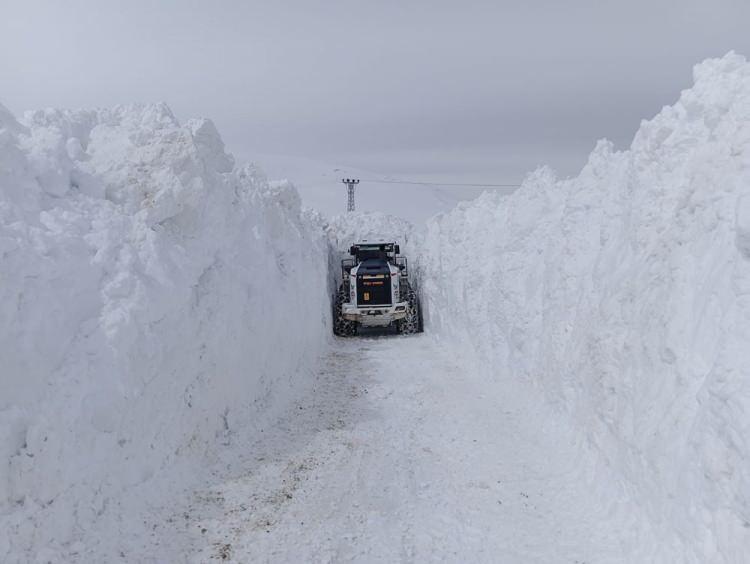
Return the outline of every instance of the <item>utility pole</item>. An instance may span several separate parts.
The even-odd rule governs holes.
[[[355,187],[360,181],[359,179],[355,179],[345,178],[347,179],[342,179],[342,183],[346,184],[347,188],[348,196],[347,212],[351,212],[355,211],[355,202],[354,195]]]

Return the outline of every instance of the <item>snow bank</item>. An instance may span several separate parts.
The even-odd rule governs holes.
[[[303,387],[329,335],[326,272],[327,243],[321,225],[302,212],[295,189],[282,185],[270,186],[254,168],[236,168],[211,121],[193,120],[181,125],[164,104],[91,111],[45,110],[26,114],[20,122],[0,106],[0,472],[0,559],[4,562],[43,560],[109,561],[122,552],[124,559],[139,559],[128,552],[135,541],[145,543],[158,525],[137,512],[157,514],[170,492],[190,485],[239,428],[253,429]],[[157,561],[169,561],[168,555],[150,554]]]
[[[425,238],[425,301],[429,329],[471,344],[498,371],[534,381],[558,407],[570,413],[595,445],[619,471],[668,543],[671,535],[684,553],[676,559],[688,562],[744,562],[750,552],[750,202],[750,63],[732,53],[721,59],[706,61],[695,68],[695,85],[652,120],[642,123],[629,151],[615,152],[609,143],[600,141],[578,178],[558,181],[549,169],[534,172],[517,193],[503,198],[489,194],[429,222]]]
[[[407,244],[413,236],[414,230],[413,224],[402,218],[379,212],[351,212],[333,217],[327,224],[326,229],[332,246],[337,248],[348,249],[351,244],[364,240],[377,241],[396,241],[402,244]]]

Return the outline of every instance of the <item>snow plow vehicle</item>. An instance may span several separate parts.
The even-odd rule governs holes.
[[[400,255],[399,245],[394,242],[361,242],[350,247],[349,254],[353,257],[341,260],[341,280],[337,293],[334,297],[333,328],[334,334],[347,337],[356,335],[359,327],[394,327],[398,333],[407,334],[416,333],[422,331],[422,323],[418,295],[409,279],[408,262],[406,257]]]

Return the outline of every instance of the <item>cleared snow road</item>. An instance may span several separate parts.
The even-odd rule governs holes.
[[[637,558],[639,519],[615,481],[557,417],[524,385],[482,376],[426,335],[406,338],[385,337],[338,341],[311,394],[295,407],[252,448],[252,458],[242,470],[232,469],[239,477],[219,483],[197,495],[185,512],[186,545],[192,562],[222,561],[243,562],[566,562],[573,563],[626,562]]]

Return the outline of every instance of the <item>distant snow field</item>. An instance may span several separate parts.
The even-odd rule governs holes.
[[[732,53],[695,66],[695,85],[653,119],[643,122],[629,150],[619,152],[601,140],[578,177],[560,181],[550,169],[537,170],[511,195],[488,192],[466,203],[461,193],[434,189],[411,193],[391,184],[360,193],[361,213],[336,215],[346,200],[337,175],[362,173],[301,161],[296,170],[273,164],[272,178],[321,178],[304,201],[290,181],[269,181],[255,166],[237,166],[210,120],[179,122],[165,105],[126,106],[89,111],[41,110],[16,118],[0,105],[0,562],[398,561],[742,563],[750,550],[750,63]],[[348,245],[360,238],[399,240],[422,290],[426,335],[341,341],[330,336],[331,274]]]

